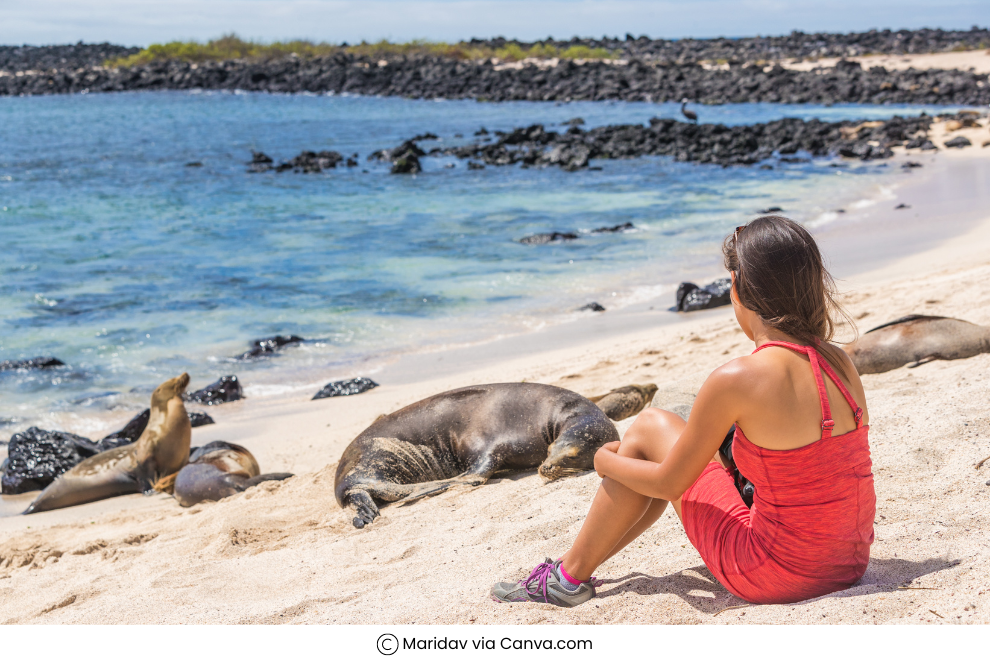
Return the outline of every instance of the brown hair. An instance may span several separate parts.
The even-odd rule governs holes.
[[[854,322],[835,300],[836,290],[834,281],[826,268],[816,242],[803,226],[782,216],[770,215],[758,218],[725,239],[723,249],[725,268],[736,274],[736,289],[741,305],[757,313],[766,325],[786,334],[805,344],[820,344],[821,353],[835,369],[847,376],[844,364],[835,353],[836,349],[826,343],[833,339],[836,327],[835,316],[841,317],[855,329]]]

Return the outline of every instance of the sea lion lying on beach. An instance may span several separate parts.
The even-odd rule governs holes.
[[[28,514],[72,506],[129,493],[151,492],[155,483],[179,470],[188,461],[191,436],[191,424],[185,409],[182,397],[190,378],[186,372],[163,383],[152,393],[148,425],[135,443],[102,452],[84,460],[60,476],[42,491],[23,514]]]
[[[354,525],[360,529],[380,515],[377,501],[386,502],[415,499],[443,492],[454,485],[482,485],[499,470],[523,470],[538,467],[540,475],[548,481],[593,468],[594,454],[604,443],[619,440],[618,432],[600,408],[586,398],[568,390],[543,384],[508,383],[472,386],[438,394],[379,418],[348,445],[339,462],[335,479],[335,495],[339,505],[355,509]]]
[[[907,364],[911,368],[933,360],[952,360],[969,358],[982,353],[990,352],[990,329],[957,319],[935,316],[909,315],[874,328],[844,348],[860,374],[883,373]]]
[[[245,448],[239,445],[222,441],[215,441],[194,450],[190,456],[189,463],[180,470],[175,478],[173,495],[180,505],[186,507],[205,501],[217,501],[243,491],[264,481],[283,480],[294,475],[287,473],[271,473],[261,474],[259,465],[253,455]]]
[[[611,390],[608,394],[587,398],[594,403],[613,421],[620,421],[638,413],[651,402],[658,389],[653,383],[644,385],[629,385]]]

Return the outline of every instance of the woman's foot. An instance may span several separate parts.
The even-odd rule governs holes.
[[[547,603],[563,607],[572,607],[588,601],[595,596],[595,589],[592,580],[575,584],[566,578],[562,571],[560,560],[554,562],[549,557],[544,562],[538,565],[527,578],[518,582],[501,582],[494,585],[490,592],[492,599],[498,602],[534,602]]]

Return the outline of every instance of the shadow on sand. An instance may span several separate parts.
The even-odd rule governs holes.
[[[671,594],[679,597],[698,612],[715,615],[723,609],[751,605],[727,591],[714,577],[703,564],[671,575],[659,577],[635,572],[619,578],[602,580],[602,585],[597,591],[598,598],[607,598],[630,592],[641,595],[660,594]],[[959,565],[960,561],[943,558],[934,558],[918,561],[893,558],[871,559],[866,572],[861,580],[848,589],[801,602],[805,604],[828,598],[844,598],[896,591],[905,588],[914,580]]]

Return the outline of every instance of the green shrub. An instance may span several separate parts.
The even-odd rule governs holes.
[[[132,56],[105,61],[104,65],[110,67],[127,67],[141,65],[156,61],[176,60],[190,62],[218,61],[236,59],[269,60],[295,55],[302,58],[319,57],[341,52],[378,59],[417,55],[429,55],[461,60],[476,60],[496,57],[508,61],[518,61],[528,58],[547,59],[557,57],[569,59],[609,59],[615,56],[604,48],[591,49],[585,46],[572,46],[561,52],[551,44],[537,43],[527,50],[514,41],[499,49],[477,46],[464,42],[454,44],[417,40],[404,43],[394,43],[384,40],[374,43],[362,42],[356,45],[346,46],[300,40],[266,44],[244,40],[232,33],[204,43],[175,41],[162,44],[153,44]]]

